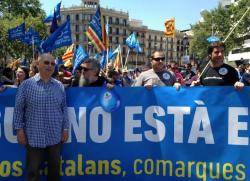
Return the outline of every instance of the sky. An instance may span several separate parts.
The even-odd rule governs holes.
[[[107,8],[106,7],[114,9],[119,11],[121,10],[129,13],[129,18],[132,19],[141,20],[145,26],[151,29],[164,31],[165,27],[164,28],[164,23],[166,20],[174,17],[176,22],[176,28],[179,30],[185,30],[190,28],[190,24],[194,24],[199,21],[201,17],[199,13],[203,10],[210,10],[216,8],[219,0],[171,0],[173,1],[167,0],[100,0],[101,7]],[[45,11],[48,14],[53,11],[53,7],[61,0],[40,0],[42,7]],[[62,0],[62,7],[70,7],[73,5],[79,6],[82,1],[80,0]]]

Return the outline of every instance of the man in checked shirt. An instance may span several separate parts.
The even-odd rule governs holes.
[[[27,180],[30,181],[39,181],[39,167],[44,158],[45,154],[48,161],[48,181],[56,181],[60,180],[60,156],[61,144],[67,141],[68,137],[69,122],[67,113],[66,96],[64,86],[58,81],[51,77],[54,71],[55,65],[55,60],[51,54],[43,54],[38,57],[38,65],[39,73],[23,82],[18,89],[15,106],[13,126],[17,133],[17,139],[19,143],[25,146],[26,150],[26,158]]]

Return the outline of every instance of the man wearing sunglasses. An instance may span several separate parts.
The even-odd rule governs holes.
[[[137,78],[135,83],[134,86],[143,86],[149,89],[150,89],[154,86],[172,86],[176,87],[177,91],[179,89],[181,85],[177,82],[174,74],[166,69],[165,64],[164,62],[165,58],[164,52],[160,51],[154,51],[152,55],[150,60],[151,60],[152,69],[149,70],[141,73],[139,77]]]
[[[82,86],[87,87],[99,87],[103,86],[107,84],[107,81],[105,77],[98,75],[100,74],[101,66],[98,60],[92,59],[87,59],[89,60],[85,60],[83,64],[81,65],[82,69],[82,75],[80,78],[79,86],[82,87]]]
[[[17,93],[14,114],[13,127],[17,134],[18,143],[24,145],[26,149],[26,159],[27,179],[28,181],[39,180],[39,167],[46,155],[48,162],[48,181],[60,181],[60,156],[61,144],[67,141],[68,135],[69,124],[67,111],[66,98],[64,87],[60,82],[51,77],[54,71],[55,65],[55,60],[51,54],[43,54],[38,57],[38,65],[39,73],[29,79],[25,80],[20,86]]]

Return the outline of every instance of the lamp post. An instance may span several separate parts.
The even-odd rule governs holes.
[[[168,39],[169,38],[165,37],[163,39],[165,42],[165,67],[167,65],[168,51]]]
[[[188,45],[188,37],[186,33],[185,33],[183,37],[183,46],[185,53],[185,55],[187,55]]]
[[[93,43],[89,41],[88,44],[88,53],[90,57],[91,54],[92,44]]]

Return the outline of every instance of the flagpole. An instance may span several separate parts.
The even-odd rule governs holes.
[[[35,57],[34,48],[35,50],[34,45],[34,35],[32,35],[32,50],[33,58],[33,62],[35,59]]]
[[[249,6],[246,11],[240,19],[235,25],[226,37],[223,41],[224,44],[226,41],[230,36],[235,29],[245,16],[249,10],[250,8]],[[199,76],[198,79],[200,79],[203,74],[210,63],[210,60],[209,60],[205,67]]]
[[[122,60],[122,56],[121,47],[119,43],[119,49],[120,53],[119,57],[120,55],[120,61],[122,68],[123,70],[124,68]]]
[[[136,54],[136,69],[137,67],[138,55],[138,51]]]
[[[109,60],[109,56],[108,58],[109,52],[109,48],[107,48],[106,61],[106,73],[107,71]],[[104,65],[104,67],[105,67],[105,66]]]
[[[242,16],[240,19],[234,26],[227,36],[224,40],[223,42],[227,42],[226,41],[230,36],[235,29],[245,16],[249,10],[250,8],[249,6],[246,11]]]
[[[130,52],[130,48],[128,48],[128,50],[125,63],[124,66],[125,68],[126,66],[128,61],[128,57]]]

